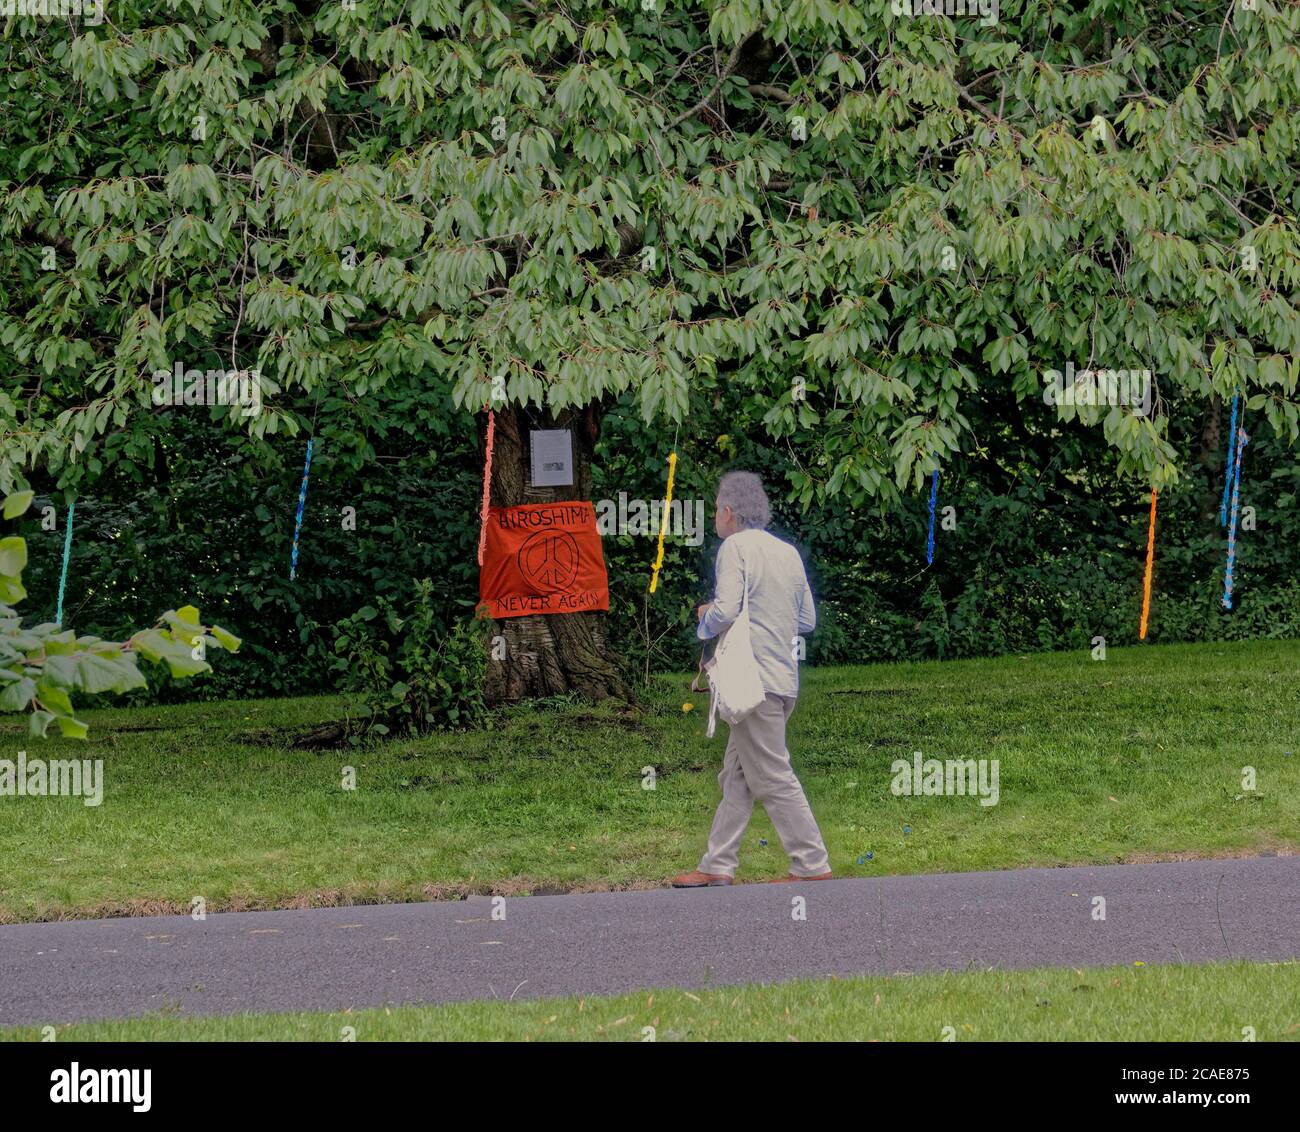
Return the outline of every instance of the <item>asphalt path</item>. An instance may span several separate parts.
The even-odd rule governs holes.
[[[331,1010],[417,1003],[608,994],[658,987],[700,988],[818,976],[1063,966],[1199,963],[1237,958],[1279,960],[1300,957],[1300,856],[848,879],[798,884],[750,884],[724,888],[605,893],[207,915],[205,920],[171,916],[0,926],[0,1025],[57,1023],[171,1012],[199,1015],[256,1011]]]

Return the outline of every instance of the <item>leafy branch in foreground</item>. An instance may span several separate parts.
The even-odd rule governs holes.
[[[30,711],[30,734],[45,738],[51,723],[56,723],[64,737],[85,739],[89,727],[75,717],[70,693],[124,692],[147,684],[137,665],[137,656],[168,665],[173,677],[183,678],[212,670],[204,657],[209,646],[236,652],[241,641],[221,627],[203,625],[193,605],[165,612],[151,628],[137,632],[123,642],[107,641],[95,636],[80,636],[52,621],[24,629],[13,605],[27,597],[21,578],[28,561],[25,539],[14,536],[0,539],[0,711]],[[29,508],[34,493],[29,491],[7,496],[2,509],[5,520],[19,517]]]

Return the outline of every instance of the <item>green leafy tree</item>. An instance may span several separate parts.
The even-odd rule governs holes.
[[[41,467],[66,488],[119,462],[152,469],[165,448],[169,417],[150,403],[150,376],[175,364],[257,371],[265,407],[250,418],[232,406],[211,413],[264,458],[270,437],[313,427],[363,454],[367,395],[444,379],[454,388],[448,412],[498,408],[494,504],[586,497],[600,420],[614,399],[631,398],[664,442],[700,401],[741,393],[735,431],[760,430],[780,442],[815,435],[814,454],[790,469],[789,491],[805,507],[841,494],[854,505],[891,506],[955,453],[979,449],[1003,419],[1042,397],[1045,371],[1093,367],[1151,369],[1158,392],[1150,415],[1119,404],[1062,409],[1095,429],[1136,483],[1166,487],[1197,454],[1176,452],[1168,435],[1169,408],[1245,393],[1248,413],[1294,444],[1300,355],[1297,141],[1300,136],[1300,6],[1094,0],[1084,5],[1002,4],[996,20],[899,14],[900,5],[808,0],[400,0],[175,0],[163,6],[124,1],[104,28],[13,20],[0,48],[9,101],[0,129],[0,254],[3,258],[0,491]],[[503,621],[507,659],[487,674],[490,700],[575,690],[597,697],[627,692],[597,613]],[[572,489],[531,489],[525,463],[529,427],[572,427],[579,468]]]

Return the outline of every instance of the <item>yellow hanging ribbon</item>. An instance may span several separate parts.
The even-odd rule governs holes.
[[[664,560],[665,550],[665,541],[673,492],[677,455],[675,451],[669,455],[669,469],[664,507],[658,539],[657,556],[652,568],[652,576],[648,591],[652,594],[656,592],[658,577]]]

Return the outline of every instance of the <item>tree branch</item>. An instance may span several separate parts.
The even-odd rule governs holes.
[[[693,107],[677,116],[665,129],[672,130],[686,120],[693,117],[708,106],[708,105],[717,94],[726,80],[737,67],[742,50],[752,36],[739,42],[733,50],[716,83],[707,95],[703,98]]]
[[[787,91],[781,88],[769,85],[749,83],[748,87],[749,91],[757,95],[772,98],[786,105],[794,105],[799,101]]]
[[[70,256],[75,260],[77,255],[76,249],[71,240],[64,236],[53,236],[39,231],[33,224],[23,229],[21,233],[26,242],[53,246]]]

